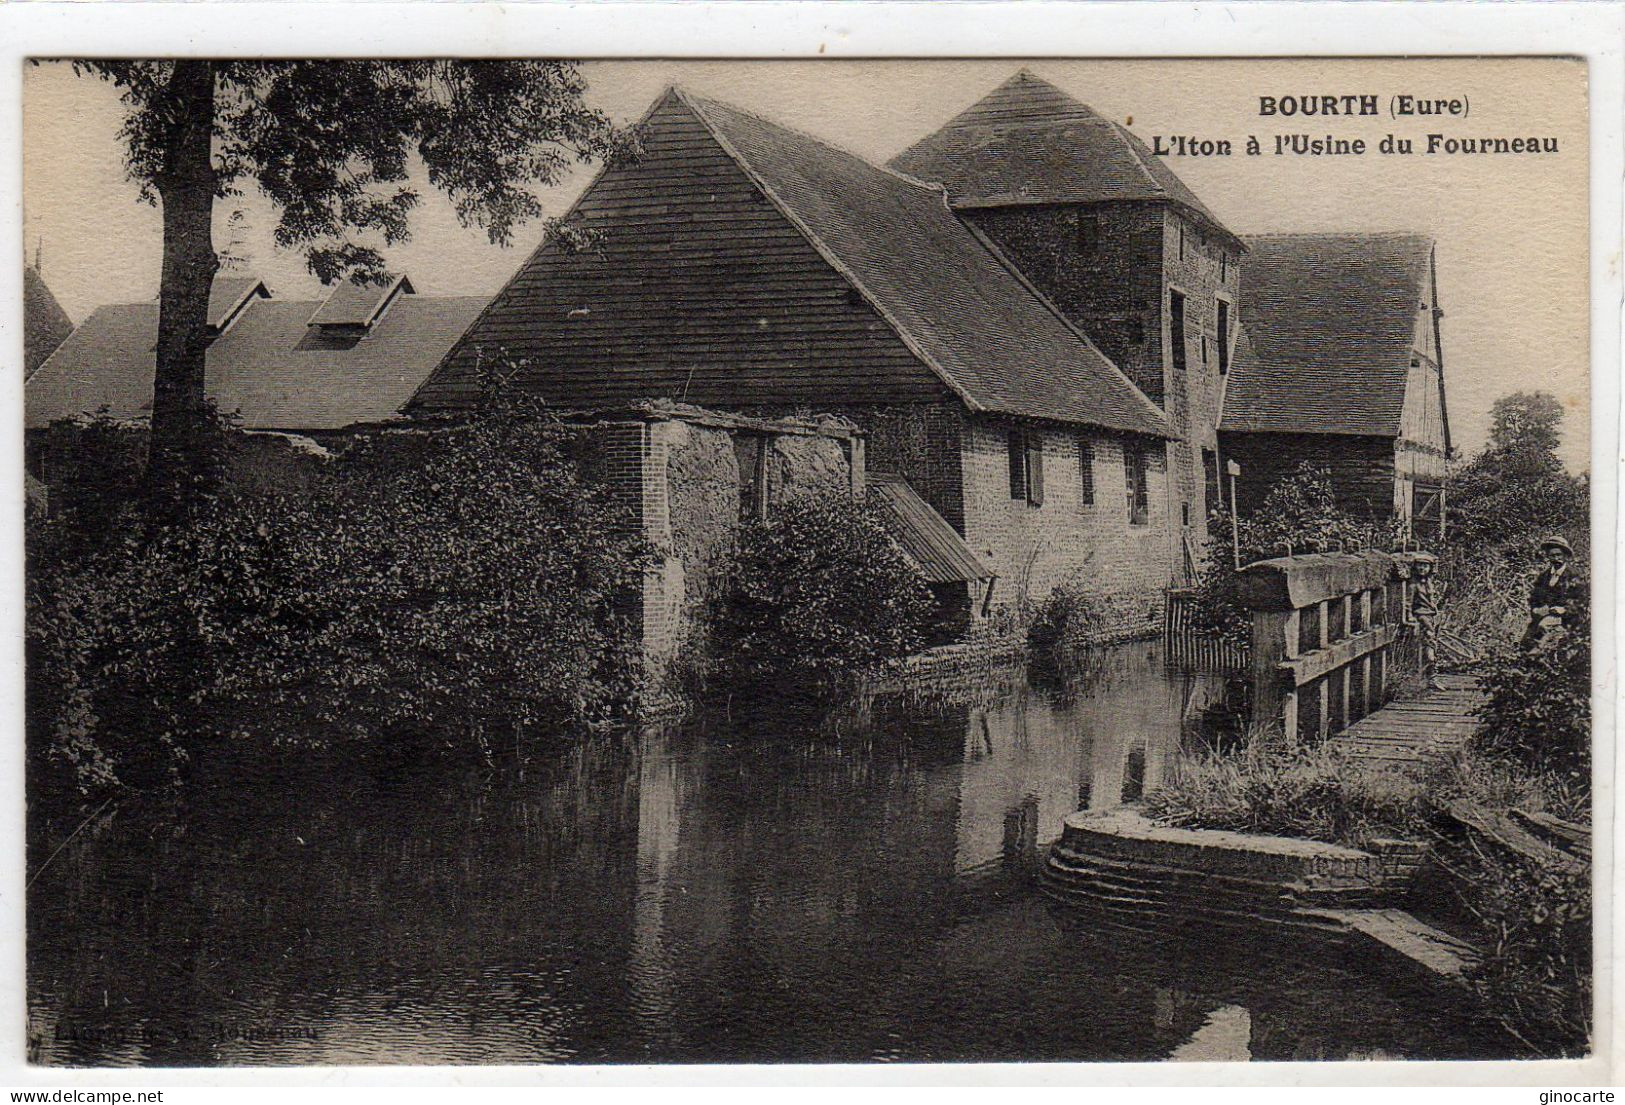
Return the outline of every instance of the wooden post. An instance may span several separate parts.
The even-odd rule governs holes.
[[[1288,743],[1296,741],[1298,721],[1298,691],[1284,678],[1279,666],[1282,661],[1298,656],[1299,611],[1293,610],[1254,610],[1252,626],[1251,669],[1254,700],[1253,716],[1266,725],[1279,718]]]

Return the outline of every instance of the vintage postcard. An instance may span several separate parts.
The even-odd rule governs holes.
[[[428,1065],[1518,1060],[1598,1055],[1593,844],[1612,813],[1594,781],[1592,586],[1613,548],[1593,546],[1589,63],[1582,57],[796,59],[321,57],[31,57],[22,70],[21,364],[26,558],[26,1061],[36,1068]]]

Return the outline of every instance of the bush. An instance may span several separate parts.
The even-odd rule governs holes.
[[[1358,761],[1334,743],[1290,748],[1254,733],[1242,748],[1229,754],[1211,753],[1179,761],[1162,787],[1146,797],[1146,813],[1154,819],[1178,826],[1297,837],[1352,846],[1385,837],[1414,837],[1427,815],[1424,785],[1415,777],[1393,769],[1375,769]]]
[[[1570,870],[1551,869],[1499,850],[1486,849],[1470,839],[1436,853],[1472,925],[1484,956],[1468,971],[1468,979],[1496,1020],[1542,1057],[1583,1055],[1589,1047],[1593,992],[1592,903],[1589,866]]]
[[[841,493],[802,496],[775,506],[771,518],[747,523],[739,533],[730,594],[723,604],[712,638],[727,677],[746,686],[769,682],[787,688],[801,683],[818,690],[833,690],[889,661],[919,651],[934,614],[934,605],[923,576],[895,542],[875,510]]]
[[[609,720],[634,696],[633,649],[622,604],[640,579],[642,547],[632,528],[576,477],[559,427],[504,414],[461,429],[361,441],[296,496],[228,490],[202,502],[182,524],[128,536],[86,558],[40,557],[28,573],[29,742],[38,755],[71,772],[82,792],[173,779],[192,751],[226,738],[277,744],[408,741],[458,749],[486,748],[493,736]],[[48,549],[49,533],[30,535]]]
[[[1056,587],[1039,605],[1029,626],[1027,638],[1030,658],[1039,671],[1054,673],[1065,670],[1073,658],[1090,644],[1098,626],[1099,616],[1094,597],[1081,582],[1068,582]]]
[[[1510,757],[1535,772],[1556,774],[1574,786],[1589,789],[1591,758],[1591,653],[1589,621],[1582,608],[1570,607],[1570,626],[1546,645],[1532,652],[1502,652],[1485,663],[1481,671],[1482,687],[1489,695],[1479,714],[1480,724],[1474,743],[1488,754]]]
[[[1354,517],[1339,509],[1333,490],[1330,470],[1303,461],[1290,476],[1271,487],[1262,504],[1235,528],[1242,565],[1281,556],[1346,548],[1393,548],[1399,535],[1394,525],[1369,522]],[[1251,615],[1240,601],[1229,511],[1221,507],[1210,515],[1209,531],[1213,536],[1209,559],[1197,577],[1194,599],[1195,629],[1202,634],[1242,647],[1250,643]]]

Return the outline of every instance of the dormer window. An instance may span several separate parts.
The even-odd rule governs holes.
[[[239,319],[252,301],[261,298],[270,299],[270,292],[258,278],[231,276],[216,276],[211,286],[206,324],[211,335],[216,337],[230,329]]]
[[[341,326],[370,327],[377,322],[400,295],[415,293],[411,283],[405,276],[397,276],[382,284],[358,284],[348,281],[338,284],[309,320],[309,325],[322,327]]]
[[[306,337],[301,343],[301,348],[350,348],[365,338],[381,321],[389,309],[401,296],[416,293],[406,276],[395,276],[383,284],[358,284],[346,281],[337,285],[309,319]]]

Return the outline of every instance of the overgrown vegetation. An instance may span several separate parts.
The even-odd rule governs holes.
[[[575,474],[565,428],[506,410],[454,430],[384,435],[359,441],[297,494],[251,493],[226,485],[175,525],[146,527],[135,499],[119,507],[96,495],[28,523],[28,744],[41,778],[89,796],[176,779],[196,753],[222,741],[329,746],[355,742],[487,755],[493,743],[609,721],[633,701],[635,677],[624,602],[638,580],[644,552],[633,528]],[[85,539],[99,520],[104,540]]]
[[[1028,626],[1027,637],[1030,663],[1035,672],[1052,675],[1072,670],[1079,656],[1089,647],[1099,627],[1099,613],[1097,599],[1083,580],[1073,580],[1058,585],[1039,604]]]
[[[713,636],[723,678],[740,687],[771,686],[824,693],[843,688],[859,675],[920,650],[934,615],[934,604],[923,576],[892,539],[882,519],[867,505],[839,492],[803,496],[775,505],[768,519],[748,522],[739,532],[731,593],[723,605]]]
[[[1164,786],[1146,797],[1147,815],[1173,825],[1302,838],[1358,846],[1376,839],[1406,836],[1425,815],[1426,799],[1422,781],[1399,770],[1371,770],[1333,743],[1293,746],[1255,731],[1239,749],[1228,754],[1209,753],[1179,761]]]
[[[1538,393],[1519,393],[1499,399],[1493,407],[1491,439],[1485,450],[1453,474],[1448,486],[1450,540],[1443,552],[1442,572],[1454,591],[1447,613],[1448,627],[1477,653],[1495,652],[1518,638],[1527,617],[1527,594],[1539,560],[1538,541],[1554,533],[1567,539],[1575,551],[1572,567],[1583,579],[1589,560],[1589,480],[1566,472],[1557,453],[1564,408],[1552,395]]]
[[[1274,557],[1340,549],[1393,548],[1399,535],[1393,526],[1355,518],[1338,507],[1329,470],[1305,461],[1286,479],[1273,486],[1258,509],[1235,527],[1242,565]],[[1250,615],[1238,598],[1239,577],[1231,544],[1232,525],[1228,509],[1220,508],[1210,517],[1210,532],[1216,535],[1211,557],[1200,573],[1195,586],[1196,629],[1233,645],[1246,646],[1250,632]]]

